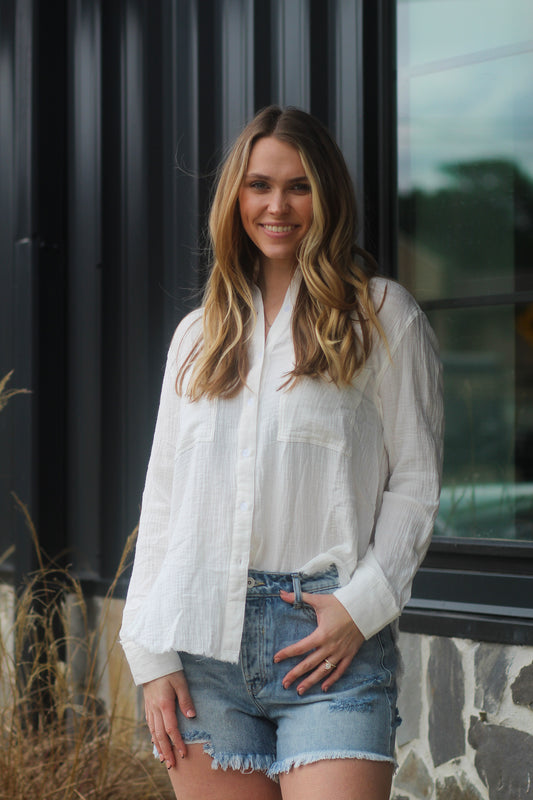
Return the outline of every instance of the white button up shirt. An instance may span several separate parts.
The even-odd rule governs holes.
[[[413,298],[400,285],[380,277],[372,280],[372,293],[390,350],[375,333],[373,349],[363,371],[345,389],[326,380],[304,378],[289,389],[279,389],[295,362],[290,319],[302,276],[297,272],[265,342],[261,292],[253,290],[258,319],[250,346],[250,368],[246,385],[235,398],[191,402],[175,393],[177,368],[201,331],[201,310],[192,313],[180,323],[170,347],[144,493],[135,560],[120,637],[136,683],[143,683],[181,668],[178,650],[237,662],[243,626],[248,569],[313,573],[334,563],[338,568],[341,586],[335,593],[367,639],[398,617],[410,596],[411,582],[428,546],[439,499],[442,449],[442,400],[440,363],[434,333]]]

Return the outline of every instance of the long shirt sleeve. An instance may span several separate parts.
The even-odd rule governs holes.
[[[418,311],[400,337],[391,338],[390,359],[386,360],[376,382],[377,401],[383,422],[384,442],[388,458],[388,477],[376,521],[373,540],[357,566],[350,582],[335,593],[345,606],[365,637],[369,638],[398,616],[410,597],[412,580],[422,561],[428,547],[439,502],[443,435],[442,375],[435,336],[423,314]]]
[[[168,550],[170,512],[171,508],[175,447],[179,422],[179,398],[176,392],[176,384],[179,345],[187,335],[190,325],[182,324],[175,332],[167,357],[156,424],[143,497],[134,565],[124,612],[121,641],[136,684],[141,684],[158,677],[180,670],[182,666],[180,657],[175,650],[159,653],[150,652],[142,645],[128,638],[126,632],[142,609],[150,592],[153,579],[159,570]]]

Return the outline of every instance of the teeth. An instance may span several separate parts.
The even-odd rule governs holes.
[[[262,226],[267,230],[271,232],[283,233],[284,232],[289,232],[294,229],[295,226],[291,225],[287,226],[275,225],[270,225],[266,224]]]

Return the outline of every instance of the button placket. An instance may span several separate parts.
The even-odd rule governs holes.
[[[227,600],[223,625],[223,639],[227,646],[234,645],[239,646],[244,616],[245,597],[248,586],[246,576],[249,560],[254,508],[255,473],[258,405],[257,400],[263,367],[264,351],[264,338],[261,334],[261,326],[256,325],[250,349],[250,368],[245,386],[242,391],[242,402],[237,435],[237,451],[239,455],[237,460],[235,506],[230,558]],[[236,613],[238,607],[241,613]]]

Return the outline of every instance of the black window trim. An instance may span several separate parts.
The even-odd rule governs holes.
[[[533,543],[514,541],[435,537],[413,584],[412,598],[401,617],[400,628],[407,632],[449,636],[509,644],[533,644]],[[396,243],[398,238],[397,199],[397,130],[396,0],[377,0],[363,5],[364,43],[364,147],[365,245],[375,254],[386,273],[397,277]],[[533,302],[533,293],[519,292],[479,297],[435,299],[420,304],[427,311],[443,308],[475,307]]]

